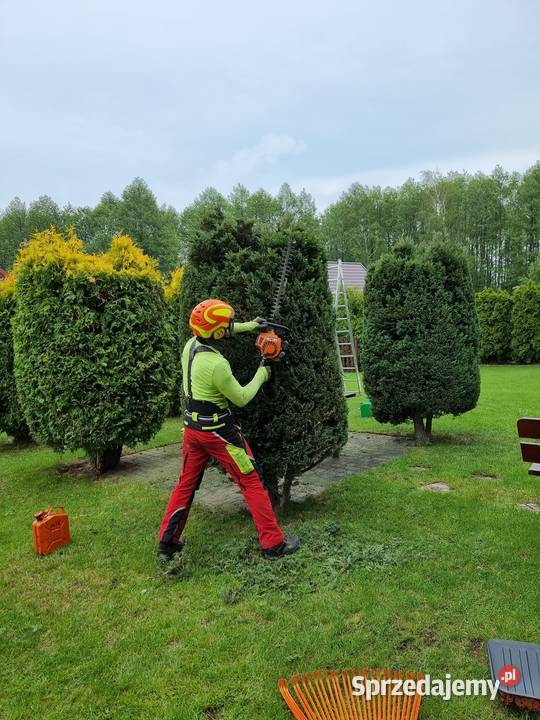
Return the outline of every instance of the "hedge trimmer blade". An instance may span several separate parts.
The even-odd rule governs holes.
[[[284,339],[287,335],[289,331],[288,327],[276,323],[275,319],[278,313],[287,282],[287,277],[290,270],[290,259],[293,242],[292,238],[289,237],[284,255],[282,267],[278,284],[274,297],[270,320],[264,321],[264,327],[259,334],[256,341],[256,346],[260,351],[264,364],[273,361],[282,362],[285,358],[285,351],[288,346],[288,342]]]
[[[275,294],[271,314],[271,321],[275,320],[280,307],[281,302],[287,282],[287,277],[290,270],[290,260],[293,242],[292,238],[289,238],[285,252],[279,283]]]

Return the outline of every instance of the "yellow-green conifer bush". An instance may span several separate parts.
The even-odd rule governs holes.
[[[133,445],[149,440],[160,427],[169,407],[172,378],[172,357],[169,319],[162,281],[155,262],[149,258],[127,236],[113,238],[109,252],[99,255],[85,254],[81,241],[71,231],[64,237],[53,229],[35,235],[19,255],[15,267],[17,303],[13,324],[16,383],[22,408],[34,437],[58,450],[83,448],[100,473],[118,464],[123,444]]]

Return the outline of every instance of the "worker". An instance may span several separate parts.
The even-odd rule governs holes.
[[[234,323],[234,308],[221,300],[209,299],[198,304],[191,313],[189,325],[194,336],[187,341],[182,354],[183,386],[187,404],[185,413],[182,464],[179,480],[171,494],[159,532],[158,560],[168,561],[185,546],[182,535],[196,491],[200,485],[208,460],[212,457],[220,463],[238,486],[245,498],[258,532],[259,542],[266,559],[277,559],[296,552],[300,545],[296,535],[285,537],[277,522],[268,494],[256,469],[252,451],[235,422],[230,403],[242,408],[250,402],[264,383],[270,378],[272,368],[262,363],[249,383],[242,387],[233,375],[229,362],[219,351],[223,339],[242,332],[251,331],[264,327],[265,321],[260,317],[250,322]]]

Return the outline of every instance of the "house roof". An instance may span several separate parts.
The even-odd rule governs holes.
[[[9,273],[2,268],[0,266],[0,280],[2,280],[8,277]]]
[[[367,271],[363,264],[358,262],[341,262],[342,268],[344,283],[347,288],[353,288],[362,291],[364,290],[365,280]],[[330,289],[334,294],[335,290],[337,277],[337,271],[338,261],[330,261],[327,263],[328,279]]]

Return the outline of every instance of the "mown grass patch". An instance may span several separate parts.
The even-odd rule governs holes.
[[[213,561],[206,563],[200,558],[200,564],[207,567],[211,572],[219,574],[228,586],[224,593],[224,602],[231,604],[245,598],[262,598],[274,595],[287,602],[294,602],[303,596],[324,589],[336,589],[346,575],[356,572],[382,571],[399,566],[409,561],[412,556],[424,557],[418,548],[414,551],[399,538],[388,538],[380,542],[374,542],[368,537],[360,538],[352,530],[346,531],[331,521],[318,525],[312,525],[310,521],[295,522],[295,529],[302,537],[302,547],[293,562],[269,562],[262,557],[255,539],[250,538],[243,541],[232,540],[224,546]]]

